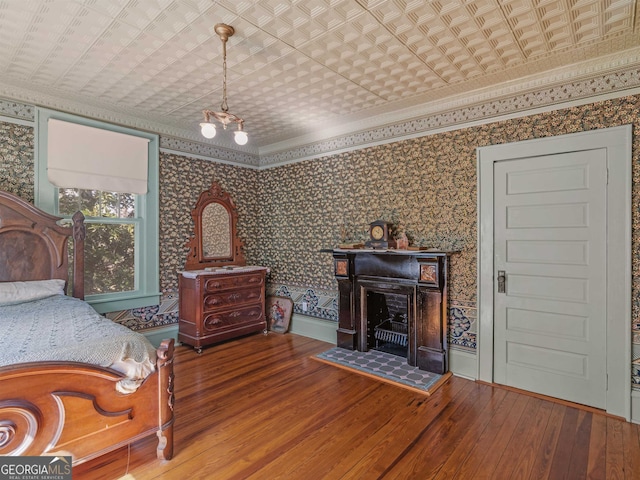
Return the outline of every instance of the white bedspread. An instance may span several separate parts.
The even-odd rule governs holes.
[[[143,335],[136,333],[97,314],[90,305],[80,300],[63,295],[55,295],[46,298],[13,305],[0,306],[0,366],[30,362],[55,361],[75,361],[113,368],[127,376],[115,387],[122,393],[131,393],[155,368],[155,349]]]

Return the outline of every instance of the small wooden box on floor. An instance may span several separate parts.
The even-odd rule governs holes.
[[[205,346],[247,334],[266,330],[265,307],[265,277],[267,269],[263,267],[242,266],[227,269],[223,267],[214,271],[182,271],[179,278],[179,329],[178,340],[195,348],[199,351]]]

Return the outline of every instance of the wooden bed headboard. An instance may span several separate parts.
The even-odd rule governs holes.
[[[62,219],[42,211],[19,197],[7,192],[0,191],[0,281],[21,281],[57,279],[69,280],[68,238],[73,237],[73,297],[84,299],[84,244],[85,234],[84,215],[77,211],[72,218],[72,226],[61,226],[58,222]]]

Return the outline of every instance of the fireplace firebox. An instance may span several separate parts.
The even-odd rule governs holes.
[[[398,250],[333,250],[335,272],[339,293],[339,324],[337,332],[337,345],[343,348],[362,351],[377,349],[407,358],[408,363],[421,369],[441,374],[448,372],[446,329],[447,295],[447,271],[450,252],[434,252]]]

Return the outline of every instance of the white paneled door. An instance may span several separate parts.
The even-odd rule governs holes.
[[[607,148],[533,156],[495,162],[494,167],[494,339],[494,382],[600,408],[606,408],[607,367]]]

